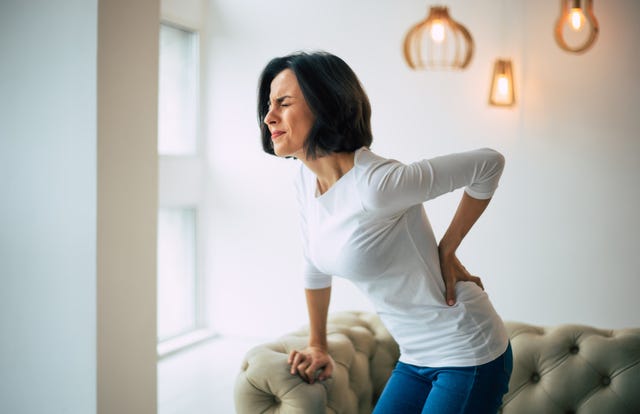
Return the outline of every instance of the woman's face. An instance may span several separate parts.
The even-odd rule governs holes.
[[[300,159],[306,159],[304,152],[304,144],[314,123],[315,119],[303,95],[294,72],[289,69],[285,69],[272,79],[270,90],[270,108],[264,120],[270,131],[275,154],[282,157],[291,156]]]

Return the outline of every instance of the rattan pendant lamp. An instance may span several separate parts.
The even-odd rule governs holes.
[[[563,50],[578,54],[583,53],[593,46],[598,36],[599,28],[598,22],[593,12],[593,0],[561,0],[561,13],[556,23],[554,34],[556,42]]]
[[[512,63],[510,59],[497,59],[494,64],[494,69],[490,89],[489,100],[489,104],[495,106],[509,107],[515,105],[515,96]]]
[[[404,39],[404,57],[410,69],[419,70],[463,69],[468,66],[473,56],[474,46],[473,38],[467,29],[461,24],[452,19],[446,6],[431,6],[427,17],[410,28]]]

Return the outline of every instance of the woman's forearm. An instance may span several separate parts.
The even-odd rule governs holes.
[[[440,256],[454,254],[464,238],[474,224],[484,211],[490,202],[490,198],[483,200],[474,198],[470,196],[465,192],[460,202],[452,221],[440,242],[439,249]]]
[[[326,331],[327,317],[330,300],[331,291],[331,287],[320,289],[305,289],[310,326],[309,346],[317,347],[326,351],[328,347],[327,344],[327,335]]]

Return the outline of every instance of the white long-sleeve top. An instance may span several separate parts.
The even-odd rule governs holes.
[[[506,350],[508,339],[503,323],[491,304],[486,293],[472,282],[459,282],[456,286],[457,304],[448,307],[445,300],[445,288],[440,268],[437,243],[422,203],[428,200],[461,187],[471,196],[478,199],[489,199],[496,189],[504,166],[504,157],[494,150],[484,149],[443,156],[406,165],[397,161],[383,158],[363,147],[355,152],[354,166],[321,196],[317,191],[317,177],[302,164],[295,181],[300,212],[305,260],[304,283],[307,289],[321,289],[331,285],[332,275],[349,279],[369,297],[383,322],[399,345],[403,362],[415,365],[432,367],[480,365],[492,361]]]

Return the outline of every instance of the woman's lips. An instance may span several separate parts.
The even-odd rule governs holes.
[[[271,137],[273,141],[274,140],[280,136],[284,134],[284,131],[280,131],[276,130],[271,133]]]

